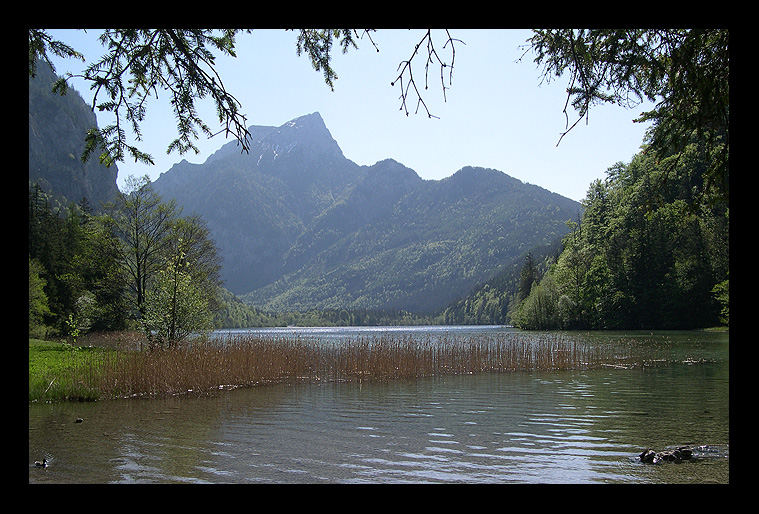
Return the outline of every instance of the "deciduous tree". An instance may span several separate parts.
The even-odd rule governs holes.
[[[172,222],[171,231],[163,257],[163,266],[157,273],[147,293],[142,324],[149,338],[161,346],[174,347],[193,333],[205,331],[212,328],[213,316],[219,305],[219,293],[220,281],[218,272],[220,267],[215,246],[209,238],[209,231],[200,217],[177,218]]]
[[[209,308],[207,295],[204,294],[199,284],[193,281],[191,272],[183,254],[178,254],[174,260],[168,261],[164,267],[157,272],[146,298],[143,317],[141,323],[150,341],[157,346],[172,348],[194,333],[212,329],[213,313]]]
[[[129,177],[126,182],[125,191],[120,193],[114,202],[106,206],[106,215],[101,218],[110,237],[108,240],[111,244],[110,251],[120,264],[133,295],[133,310],[139,315],[144,314],[144,304],[150,279],[163,267],[167,248],[169,248],[172,225],[177,215],[177,209],[174,202],[164,203],[159,196],[152,188],[149,178],[146,176],[141,178]]]

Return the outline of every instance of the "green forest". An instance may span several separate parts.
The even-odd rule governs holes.
[[[635,105],[635,99],[647,98],[656,102],[655,108],[642,114],[634,121],[651,123],[639,152],[628,164],[619,163],[607,170],[605,180],[596,180],[588,187],[581,219],[568,221],[570,233],[562,239],[562,249],[558,256],[549,253],[527,254],[518,275],[514,269],[473,292],[467,299],[449,308],[445,319],[479,321],[500,319],[492,313],[522,329],[672,329],[729,325],[729,115],[729,31],[718,29],[611,30],[607,29],[537,29],[529,42],[546,80],[568,74],[567,102],[580,113],[574,125],[568,126],[565,136],[596,104]],[[511,285],[507,288],[491,287],[499,283]]]
[[[164,202],[152,189],[146,178],[128,180],[127,190],[121,193],[100,212],[93,212],[86,201],[61,207],[35,184],[29,190],[29,332],[32,337],[65,337],[72,343],[87,332],[138,329],[146,334],[151,345],[171,347],[193,333],[211,329],[214,325],[214,313],[219,310],[220,299],[219,262],[214,245],[201,218],[183,215],[173,202]]]
[[[729,323],[729,207],[705,188],[703,180],[704,156],[698,144],[692,143],[681,153],[664,160],[643,150],[627,165],[620,163],[607,170],[605,181],[597,180],[589,187],[584,203],[585,208],[580,222],[570,222],[571,232],[563,239],[563,252],[542,276],[533,264],[526,262],[522,269],[523,282],[530,284],[528,293],[522,288],[508,314],[514,326],[527,329],[671,329],[706,327]]]
[[[178,330],[300,325],[481,324],[510,324],[523,329],[672,329],[729,325],[729,208],[723,197],[704,184],[704,153],[694,141],[685,151],[664,159],[644,149],[627,164],[619,163],[607,170],[605,179],[593,182],[588,189],[581,218],[567,222],[571,230],[561,241],[533,249],[493,278],[438,314],[421,315],[401,310],[385,311],[340,309],[269,313],[248,305],[219,285],[216,253],[201,220],[182,217],[172,202],[164,203],[146,181],[135,183],[131,195],[123,194],[101,214],[92,214],[86,203],[59,206],[35,186],[29,192],[29,331],[38,336],[55,334],[72,338],[89,331],[149,329],[166,340],[180,337]],[[145,251],[141,260],[129,257],[142,245]],[[172,278],[164,286],[158,277]],[[178,278],[192,276],[196,279],[183,282]],[[131,240],[128,228],[139,235]]]

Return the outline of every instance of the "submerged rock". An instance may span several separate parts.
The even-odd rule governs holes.
[[[649,448],[643,451],[639,456],[640,461],[645,463],[658,464],[662,462],[673,462],[678,463],[684,460],[689,460],[693,455],[693,449],[687,446],[683,446],[670,450],[664,450],[660,452],[657,452]]]
[[[639,456],[640,460],[645,463],[652,463],[656,455],[656,452],[650,449],[645,449]]]

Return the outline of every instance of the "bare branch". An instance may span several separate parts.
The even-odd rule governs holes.
[[[447,101],[446,90],[450,88],[445,84],[444,74],[445,70],[449,70],[449,87],[452,83],[453,66],[455,59],[455,42],[463,43],[463,41],[451,37],[450,32],[446,30],[447,39],[442,48],[450,47],[451,55],[450,62],[440,57],[433,40],[431,31],[429,28],[414,47],[412,54],[408,59],[400,62],[398,68],[400,70],[396,78],[391,83],[391,87],[399,82],[400,90],[401,109],[408,115],[408,108],[407,104],[409,90],[412,86],[417,98],[416,114],[421,106],[423,106],[429,118],[439,118],[431,113],[417,85],[412,68],[412,62],[418,55],[420,47],[424,46],[427,53],[424,65],[424,89],[428,90],[429,65],[437,63],[440,69],[441,87],[444,101]],[[404,77],[406,81],[404,88]]]

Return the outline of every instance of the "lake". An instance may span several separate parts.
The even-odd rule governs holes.
[[[211,396],[29,405],[29,483],[485,483],[492,484],[611,483],[615,484],[729,483],[729,336],[727,332],[669,331],[567,333],[600,343],[625,337],[647,352],[652,347],[668,357],[657,365],[627,369],[608,368],[582,371],[485,373],[372,383],[315,383],[280,384],[217,392]],[[255,329],[247,331],[270,337],[303,337],[332,343],[353,337],[392,334],[419,337],[459,337],[515,331],[507,327],[344,327]],[[648,447],[658,450],[682,445],[701,446],[692,460],[654,465],[641,463],[637,456]],[[33,461],[46,457],[50,466],[45,469],[34,468]],[[227,330],[214,334],[221,340],[240,331]]]

